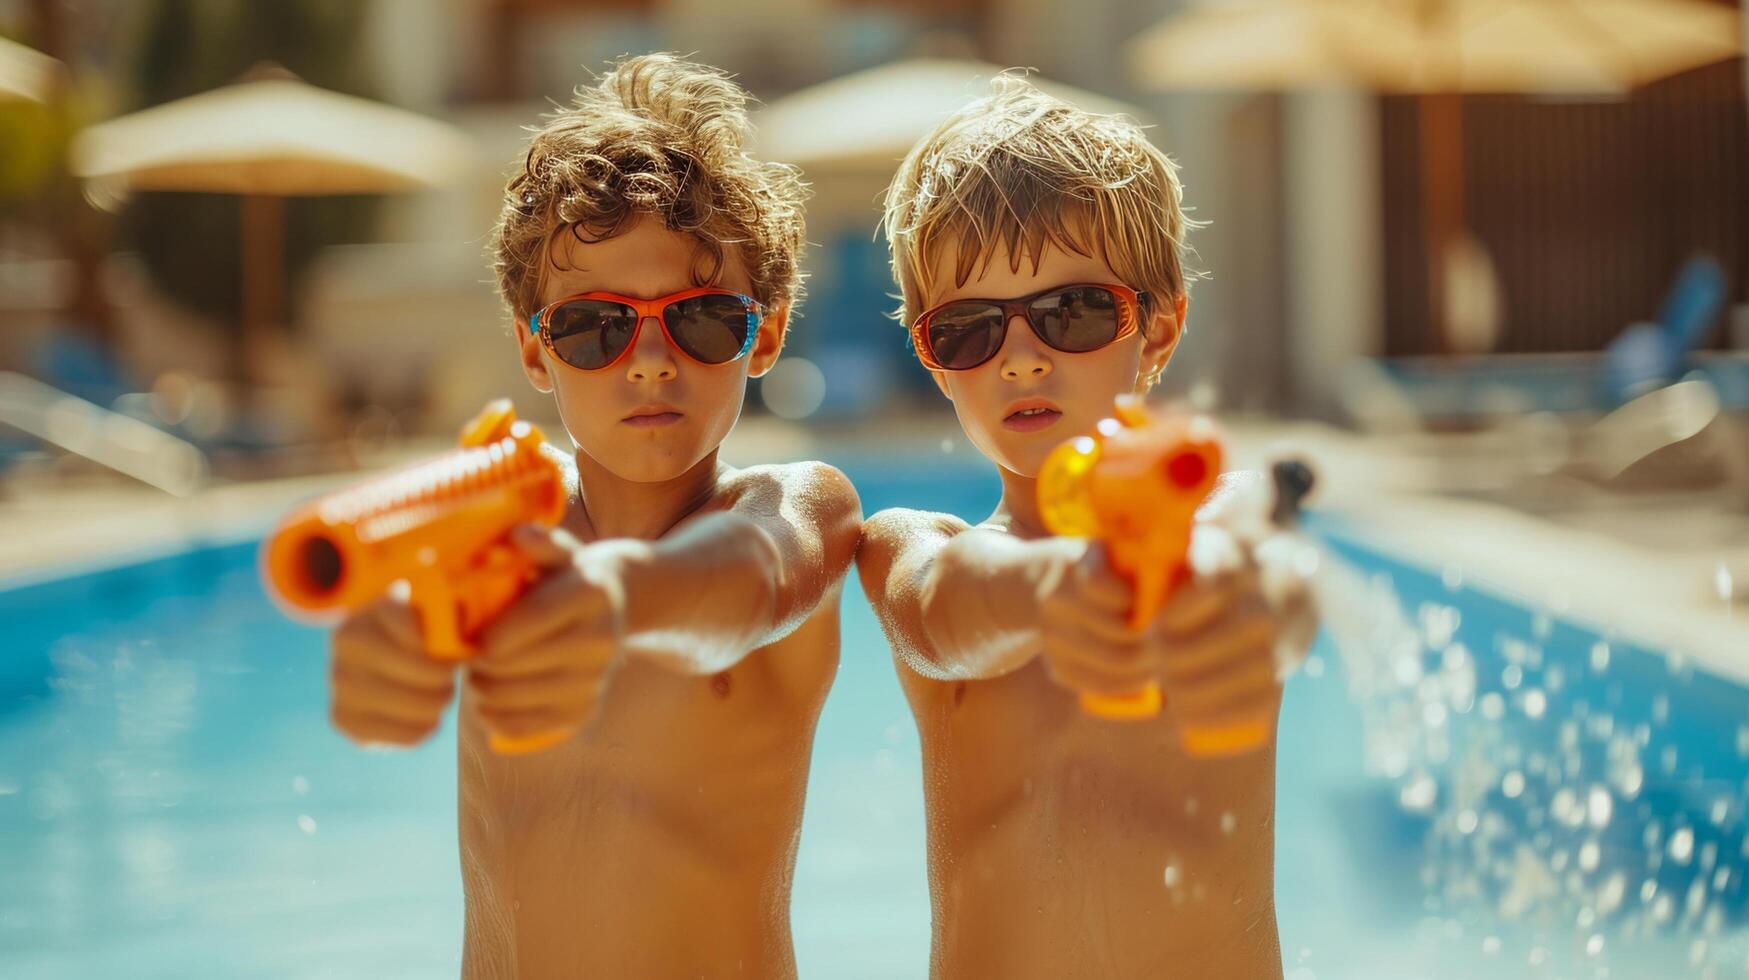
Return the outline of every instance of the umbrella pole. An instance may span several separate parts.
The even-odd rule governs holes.
[[[1427,292],[1431,349],[1434,354],[1446,353],[1451,346],[1447,334],[1447,267],[1450,249],[1464,227],[1464,158],[1461,93],[1445,92],[1422,95],[1418,112],[1422,179],[1422,212],[1427,264]]]
[[[233,380],[240,385],[239,406],[247,408],[252,400],[254,386],[260,379],[257,371],[267,335],[283,311],[284,235],[284,200],[279,195],[245,194],[241,200],[242,323],[232,349]]]

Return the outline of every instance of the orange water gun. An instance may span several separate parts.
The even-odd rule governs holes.
[[[507,540],[517,524],[557,525],[566,511],[568,495],[558,464],[541,450],[545,440],[539,428],[518,419],[508,399],[492,401],[461,433],[459,448],[427,462],[318,499],[291,514],[263,544],[262,572],[269,590],[300,618],[333,618],[376,601],[397,581],[406,580],[429,655],[458,662],[474,654],[478,634],[539,577],[539,569]],[[504,752],[527,752],[562,741],[569,733],[557,731],[521,740],[492,735],[492,748]]]
[[[1134,595],[1129,618],[1132,629],[1147,626],[1174,590],[1190,577],[1188,557],[1195,514],[1213,491],[1224,462],[1223,444],[1212,420],[1187,413],[1152,413],[1135,397],[1119,398],[1114,417],[1100,421],[1094,434],[1063,443],[1047,458],[1038,480],[1038,500],[1043,523],[1053,534],[1087,537],[1104,543],[1110,566],[1132,584]],[[1164,701],[1156,683],[1118,697],[1081,693],[1082,709],[1101,718],[1132,720],[1156,717]],[[1208,755],[1243,750],[1267,739],[1267,721],[1221,731],[1190,730],[1183,733],[1184,744],[1194,753]]]

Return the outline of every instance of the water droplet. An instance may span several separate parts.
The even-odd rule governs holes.
[[[1742,725],[1738,727],[1736,734],[1736,748],[1737,752],[1740,757],[1749,758],[1749,725]]]
[[[1590,664],[1593,670],[1600,673],[1608,669],[1611,657],[1611,651],[1607,642],[1599,640],[1592,647],[1590,653]]]
[[[1503,777],[1501,787],[1503,795],[1509,798],[1518,798],[1522,793],[1525,787],[1525,778],[1518,770],[1510,771]]]
[[[1644,777],[1643,769],[1635,762],[1630,761],[1616,770],[1613,774],[1615,784],[1623,796],[1628,799],[1632,799],[1636,797],[1643,785]]]
[[[1594,925],[1597,917],[1597,914],[1593,908],[1589,906],[1581,907],[1576,917],[1576,923],[1580,929],[1587,929]]]
[[[1659,894],[1653,901],[1651,911],[1652,919],[1656,922],[1664,922],[1669,920],[1673,913],[1673,903],[1669,895]]]
[[[1502,670],[1502,685],[1509,690],[1518,688],[1522,682],[1523,676],[1523,669],[1518,664],[1510,664]]]
[[[1698,864],[1703,874],[1711,870],[1715,866],[1718,850],[1717,843],[1708,841],[1700,849],[1700,856]]]
[[[1586,953],[1591,956],[1596,956],[1600,954],[1604,947],[1604,937],[1599,934],[1594,934],[1586,941]]]
[[[1600,847],[1596,841],[1587,841],[1581,846],[1578,856],[1578,864],[1581,870],[1588,872],[1594,871],[1598,866],[1600,858]]]
[[[1532,949],[1529,954],[1528,959],[1529,963],[1533,966],[1540,966],[1548,959],[1548,951],[1544,948],[1539,946]]]
[[[1708,946],[1707,941],[1703,939],[1697,939],[1691,944],[1689,952],[1689,958],[1691,965],[1698,965],[1706,958]]]
[[[310,785],[307,779],[303,776],[299,775],[294,777],[291,782],[291,786],[294,793],[298,795],[304,795],[309,791]]]
[[[1498,954],[1501,948],[1501,940],[1495,936],[1488,936],[1483,939],[1481,944],[1484,954],[1492,956]]]
[[[956,449],[955,441],[951,438],[943,438],[940,443],[940,450],[943,455],[952,454]]]
[[[1418,615],[1424,642],[1429,649],[1438,650],[1447,646],[1452,640],[1461,622],[1461,614],[1456,608],[1432,603],[1424,603],[1419,608]]]
[[[1425,812],[1431,809],[1437,797],[1437,785],[1431,777],[1421,773],[1401,789],[1399,795],[1400,803],[1404,809],[1414,812]]]
[[[1547,704],[1547,698],[1542,690],[1533,688],[1525,693],[1523,700],[1523,709],[1526,716],[1532,719],[1537,719],[1542,717],[1546,710]]]
[[[1669,838],[1668,852],[1672,861],[1679,865],[1686,865],[1692,857],[1694,844],[1694,839],[1692,830],[1685,826],[1674,831]]]
[[[1727,890],[1730,880],[1732,870],[1728,867],[1719,867],[1715,873],[1713,879],[1713,886],[1714,890],[1721,893]]]
[[[1546,611],[1540,609],[1533,615],[1532,628],[1533,636],[1539,640],[1547,640],[1552,634],[1552,619]]]
[[[1691,883],[1685,899],[1685,914],[1691,918],[1698,917],[1704,908],[1706,900],[1706,884],[1704,880],[1697,879]]]
[[[1504,714],[1504,700],[1498,693],[1490,692],[1480,698],[1480,710],[1483,717],[1489,720],[1499,720]]]
[[[1182,878],[1182,872],[1175,858],[1164,867],[1164,881],[1166,888],[1175,889],[1180,885]]]
[[[1579,826],[1585,820],[1585,812],[1576,795],[1570,788],[1562,787],[1555,794],[1551,801],[1550,814],[1556,822],[1569,826]]]
[[[1660,725],[1665,724],[1669,717],[1669,699],[1667,695],[1661,694],[1655,697],[1652,702],[1652,714],[1653,722]]]
[[[1587,803],[1587,817],[1593,827],[1602,828],[1609,823],[1613,813],[1613,800],[1607,790],[1599,786],[1593,786],[1589,793]]]
[[[1454,592],[1459,591],[1462,587],[1464,579],[1464,573],[1462,567],[1455,565],[1446,565],[1443,569],[1441,575],[1442,584],[1447,591]]]
[[[1188,797],[1185,801],[1185,812],[1187,816],[1194,816],[1198,813],[1199,807],[1199,800],[1195,797]]]
[[[317,825],[315,820],[309,814],[304,814],[297,817],[297,825],[301,831],[307,835],[313,836],[317,831]]]
[[[1601,915],[1607,915],[1618,909],[1625,896],[1626,888],[1625,874],[1616,871],[1605,883],[1599,892],[1597,902],[1597,912]]]
[[[1431,728],[1439,728],[1445,725],[1448,715],[1447,710],[1444,704],[1435,701],[1424,703],[1422,711],[1424,723]]]
[[[1220,820],[1220,827],[1222,834],[1231,835],[1236,828],[1237,824],[1236,817],[1231,811],[1221,813]]]
[[[1317,656],[1311,656],[1306,659],[1301,668],[1307,677],[1315,679],[1321,677],[1324,672],[1324,663],[1322,658]]]
[[[1642,903],[1648,903],[1652,902],[1658,890],[1655,880],[1648,879],[1643,882],[1639,892]]]
[[[1674,773],[1677,765],[1678,754],[1676,746],[1670,745],[1664,747],[1660,755],[1660,766],[1666,774]]]
[[[1467,809],[1462,811],[1457,815],[1456,826],[1460,834],[1468,835],[1476,830],[1479,822],[1478,814],[1473,810]]]

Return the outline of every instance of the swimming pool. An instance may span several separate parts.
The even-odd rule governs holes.
[[[1285,965],[1292,978],[1749,976],[1749,941],[1744,931],[1749,693],[1666,655],[1662,656],[1370,549],[1361,530],[1327,519],[1317,528],[1352,567],[1347,640],[1340,652],[1327,635],[1286,695],[1278,783],[1278,901]],[[7,636],[0,659],[0,932],[0,977],[453,976],[460,956],[461,895],[455,845],[453,727],[415,752],[360,752],[331,730],[325,718],[325,637],[280,618],[256,582],[253,543],[224,543],[0,591]],[[929,945],[917,739],[874,618],[853,582],[846,595],[844,660],[820,724],[792,906],[799,964],[806,978],[923,977]],[[925,503],[977,518],[995,501],[995,478],[963,457],[838,460],[862,491],[866,509]]]

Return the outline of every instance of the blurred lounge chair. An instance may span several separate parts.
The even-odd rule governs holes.
[[[1654,323],[1639,323],[1626,328],[1604,351],[1603,377],[1611,405],[1623,405],[1642,394],[1675,381],[1688,370],[1690,358],[1703,341],[1727,300],[1727,284],[1723,268],[1711,255],[1697,255],[1683,266]]]

